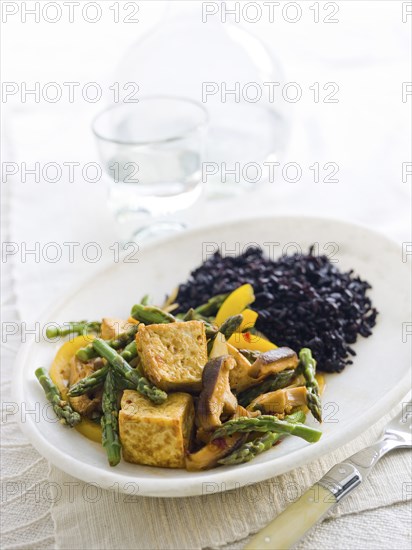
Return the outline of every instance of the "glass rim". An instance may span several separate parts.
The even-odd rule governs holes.
[[[169,100],[184,103],[189,103],[198,108],[198,110],[203,114],[203,120],[195,123],[186,131],[178,135],[172,135],[172,137],[147,140],[141,140],[135,141],[116,139],[106,137],[97,131],[96,126],[97,120],[109,112],[125,106],[125,103],[112,105],[102,110],[93,117],[91,124],[91,129],[96,138],[100,139],[109,143],[114,143],[120,145],[141,146],[145,146],[156,143],[167,143],[184,139],[187,135],[208,124],[210,119],[208,111],[203,105],[192,99],[187,97],[181,96],[155,95],[141,97],[137,104],[135,102],[133,105],[137,105],[144,101],[159,100]]]

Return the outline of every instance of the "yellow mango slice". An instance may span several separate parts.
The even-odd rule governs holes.
[[[94,336],[88,335],[80,335],[65,343],[59,348],[51,366],[49,373],[52,380],[58,388],[63,398],[66,399],[70,372],[70,360],[77,350],[88,345],[93,340]],[[74,428],[79,432],[86,437],[96,442],[101,442],[101,429],[100,425],[93,422],[88,419],[84,419]]]
[[[250,309],[246,309],[242,311],[243,319],[243,321],[239,328],[238,328],[237,332],[242,332],[253,327],[254,327],[255,324],[258,317],[258,313]]]
[[[253,288],[251,284],[245,284],[234,290],[226,299],[221,306],[216,316],[215,323],[219,328],[228,317],[242,313],[255,299]]]
[[[228,341],[228,343],[232,345],[238,349],[245,349],[254,351],[265,352],[278,347],[268,340],[257,335],[253,334],[249,332],[243,333],[236,333],[232,335]]]

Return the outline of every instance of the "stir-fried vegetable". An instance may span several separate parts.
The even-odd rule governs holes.
[[[319,392],[319,386],[315,376],[316,372],[316,362],[312,355],[311,349],[306,348],[302,348],[299,353],[300,364],[298,368],[304,377],[305,379],[305,384],[308,391],[307,398],[307,404],[314,417],[320,422],[322,422],[322,407]]]
[[[109,366],[105,366],[100,369],[94,372],[88,376],[79,380],[79,381],[71,386],[68,391],[68,397],[74,397],[82,395],[104,384],[105,379],[109,371]]]
[[[210,317],[215,316],[222,305],[227,298],[228,297],[228,293],[216,295],[209,299],[206,303],[199,306],[194,309],[196,313],[205,317]]]
[[[131,312],[131,316],[136,320],[143,323],[148,324],[170,323],[176,321],[176,318],[171,314],[166,312],[159,308],[155,306],[144,305],[140,304],[135,304],[132,308]]]
[[[241,313],[243,317],[243,321],[238,330],[238,332],[246,332],[255,326],[256,321],[258,317],[258,313],[250,309],[244,309]]]
[[[249,403],[261,395],[270,392],[280,389],[287,386],[292,383],[293,380],[296,376],[296,371],[293,369],[289,369],[280,372],[266,379],[258,385],[250,388],[241,393],[238,397],[239,404],[245,407],[249,405]]]
[[[73,427],[81,421],[81,418],[79,414],[73,410],[67,401],[63,400],[59,390],[52,380],[47,372],[44,368],[39,368],[34,372],[44,390],[45,393],[48,400],[51,404],[56,415],[63,424]]]
[[[235,315],[242,313],[255,299],[253,288],[250,284],[245,284],[233,291],[226,299],[221,306],[216,316],[216,320],[215,321],[218,326],[222,325],[226,319]]]
[[[212,436],[213,440],[217,438],[234,434],[240,432],[244,433],[253,432],[273,432],[283,434],[290,434],[301,438],[311,443],[317,442],[320,438],[322,433],[318,430],[302,424],[279,420],[276,416],[268,415],[263,415],[253,418],[243,417],[231,420],[216,429]]]
[[[229,317],[221,324],[219,328],[219,332],[221,332],[225,337],[228,341],[232,335],[239,330],[241,325],[243,321],[243,314],[238,314],[233,316]]]
[[[138,325],[134,325],[125,332],[121,334],[114,338],[107,340],[108,345],[114,349],[118,349],[123,348],[127,345],[133,342],[136,334],[138,330]],[[76,353],[76,357],[82,361],[86,362],[98,356],[98,354],[92,344],[91,344],[86,347],[79,349]]]
[[[64,326],[54,326],[46,328],[46,334],[47,338],[52,339],[58,337],[64,337],[70,335],[76,335],[93,333],[97,333],[100,331],[101,323],[96,321],[88,322],[90,321],[82,320],[84,321],[67,322],[62,325]]]
[[[135,340],[133,340],[133,341],[126,345],[126,346],[123,350],[120,355],[127,361],[130,363],[130,361],[137,357],[137,349]]]
[[[219,463],[223,465],[233,465],[248,462],[263,452],[269,449],[282,438],[287,435],[269,431],[262,436],[246,443],[226,457],[219,460]],[[305,422],[306,416],[303,411],[298,411],[285,417],[285,420],[291,423],[301,423]]]
[[[170,467],[185,467],[192,472],[220,465],[233,465],[249,461],[272,447],[288,434],[316,443],[322,432],[303,424],[308,408],[317,420],[321,421],[320,389],[316,376],[316,362],[308,348],[302,349],[298,357],[292,349],[275,345],[254,329],[258,314],[248,307],[255,299],[251,284],[245,284],[228,294],[221,294],[211,298],[204,304],[190,308],[184,313],[172,314],[178,305],[168,300],[162,308],[152,305],[148,296],[132,307],[131,316],[126,320],[106,316],[101,322],[86,322],[70,323],[70,332],[54,331],[55,335],[72,334],[78,331],[81,335],[63,344],[57,353],[49,374],[43,369],[37,369],[36,374],[61,423],[73,426],[86,437],[102,443],[111,466],[116,466],[122,458],[131,462]]]
[[[167,398],[167,394],[152,384],[144,377],[139,374],[136,370],[132,369],[125,359],[120,355],[103,340],[97,337],[93,342],[93,345],[99,355],[105,358],[119,375],[120,377],[124,378],[133,384],[138,392],[146,396],[155,403],[163,403]]]
[[[107,374],[104,384],[104,389],[102,399],[102,405],[103,415],[101,419],[102,437],[102,444],[106,451],[110,466],[115,466],[120,462],[121,456],[121,447],[119,439],[118,416],[118,394],[113,373],[109,371]]]
[[[264,352],[272,349],[276,349],[277,346],[265,338],[261,336],[254,334],[251,332],[245,332],[243,333],[234,333],[229,340],[229,343],[239,349],[244,349],[252,351]]]

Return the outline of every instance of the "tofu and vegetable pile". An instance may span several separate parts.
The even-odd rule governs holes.
[[[121,459],[131,463],[169,468],[185,468],[190,471],[206,470],[221,465],[232,465],[247,462],[288,436],[297,436],[310,443],[317,442],[322,434],[319,430],[304,424],[308,413],[321,423],[321,395],[324,385],[323,377],[316,374],[316,362],[309,348],[297,350],[277,346],[254,328],[259,315],[253,310],[254,292],[251,284],[243,284],[230,293],[212,297],[208,302],[186,312],[172,315],[178,307],[171,296],[162,307],[151,305],[147,296],[133,307],[127,320],[105,318],[100,322],[66,322],[64,330],[58,327],[48,328],[48,338],[71,336],[58,351],[49,372],[42,368],[36,369],[36,375],[61,423],[76,429],[91,440],[100,442],[106,451],[109,464],[115,467]]]

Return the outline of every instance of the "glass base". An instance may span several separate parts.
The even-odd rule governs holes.
[[[187,225],[183,222],[170,220],[165,220],[163,221],[155,221],[146,225],[141,227],[133,232],[131,239],[137,242],[147,241],[153,239],[161,237],[166,237],[186,229]]]

